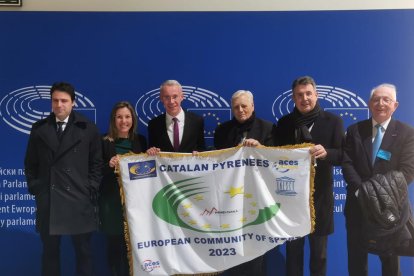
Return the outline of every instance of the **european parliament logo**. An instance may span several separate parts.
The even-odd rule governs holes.
[[[316,87],[318,94],[318,100],[320,105],[325,110],[340,116],[343,120],[345,128],[358,121],[369,118],[369,111],[367,103],[359,96],[355,93],[338,87],[322,85],[317,85]],[[279,95],[274,101],[272,107],[272,113],[276,120],[277,121],[283,116],[293,111],[294,105],[292,97],[292,90],[288,90]]]
[[[39,85],[35,86],[31,86],[18,89],[6,94],[0,101],[0,117],[8,126],[18,131],[26,134],[30,134],[32,124],[41,119],[45,118],[50,114],[51,106],[50,90],[51,86],[45,85]],[[74,110],[78,111],[87,117],[92,121],[96,123],[96,109],[93,103],[85,96],[78,92],[75,92],[76,97]]]
[[[209,90],[198,87],[190,86],[182,86],[184,96],[184,100],[182,103],[183,108],[204,117],[205,131],[204,129],[205,138],[213,139],[215,128],[222,123],[231,119],[231,108],[229,103],[218,94]],[[136,103],[135,108],[139,118],[140,122],[147,126],[149,121],[153,118],[163,113],[164,113],[164,108],[162,103],[159,98],[160,90],[159,88],[143,93]]]
[[[128,167],[130,180],[143,179],[141,178],[155,177],[157,176],[155,160],[149,160],[151,161],[146,161],[138,162],[128,163]]]

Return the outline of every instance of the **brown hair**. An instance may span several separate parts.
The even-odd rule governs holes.
[[[105,137],[105,139],[110,139],[108,140],[113,141],[118,138],[118,132],[116,128],[115,119],[116,113],[119,109],[127,107],[126,108],[131,112],[132,120],[132,125],[129,131],[128,138],[128,139],[133,140],[135,135],[135,133],[137,126],[137,116],[134,109],[130,103],[126,101],[122,101],[117,103],[116,103],[112,109],[110,116],[110,120],[108,133]]]

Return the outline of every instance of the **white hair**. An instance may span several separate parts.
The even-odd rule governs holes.
[[[397,99],[397,89],[395,85],[388,83],[383,83],[375,87],[371,90],[370,97],[370,101],[372,97],[376,90],[383,87],[390,88],[392,91],[392,96],[394,101],[398,100]]]
[[[234,93],[233,94],[231,98],[231,102],[233,105],[233,101],[237,98],[241,96],[246,95],[248,99],[249,99],[252,104],[254,104],[254,100],[252,92],[251,92],[247,90],[239,90]]]

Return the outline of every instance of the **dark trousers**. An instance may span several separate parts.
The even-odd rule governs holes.
[[[312,234],[307,236],[309,241],[310,253],[310,261],[309,265],[310,271],[310,275],[317,276],[322,276],[326,275],[327,246],[328,236],[319,236]],[[287,242],[286,247],[286,276],[303,276],[304,254],[304,246],[305,238],[301,238],[291,241]]]
[[[266,274],[265,264],[264,260],[264,256],[260,256],[252,260],[231,268],[226,271],[226,275],[237,276],[265,276]]]
[[[40,234],[43,246],[42,259],[42,276],[56,276],[60,275],[60,249],[61,235],[51,235],[43,233]],[[93,275],[92,257],[91,250],[91,233],[84,233],[86,234],[70,235],[73,244],[76,258],[76,276],[89,276]]]
[[[347,230],[347,238],[348,260],[348,271],[350,276],[368,276],[368,253],[364,248],[362,242],[363,238],[361,234],[362,232],[362,226],[357,224],[349,224],[347,220],[346,226]],[[381,261],[382,267],[382,276],[397,276],[401,275],[399,261],[399,257],[394,255],[390,256],[379,256]]]
[[[110,272],[110,275],[115,276],[129,276],[129,265],[128,261],[127,248],[124,236],[122,235],[107,235],[107,255]]]

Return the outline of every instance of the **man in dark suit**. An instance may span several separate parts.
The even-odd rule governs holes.
[[[363,220],[362,211],[357,201],[359,189],[362,183],[376,174],[384,174],[393,170],[402,172],[409,184],[414,178],[414,128],[392,118],[393,112],[397,109],[398,105],[395,86],[390,84],[381,84],[371,91],[369,106],[372,118],[356,123],[348,128],[344,150],[343,171],[344,177],[347,183],[347,198],[345,208],[348,254],[348,268],[350,276],[368,276],[368,255],[362,244],[362,226]],[[398,256],[390,256],[380,256],[382,264],[382,276],[394,276],[401,275]],[[375,143],[377,134],[383,137],[381,142]],[[379,149],[373,150],[376,144],[380,145]]]
[[[175,80],[167,80],[160,85],[160,99],[165,108],[166,112],[149,121],[148,128],[149,149],[145,152],[150,155],[157,155],[160,151],[171,152],[194,153],[205,150],[204,129],[204,122],[203,118],[193,113],[185,111],[181,108],[181,103],[184,99],[181,83]],[[182,274],[175,274],[178,276]]]
[[[172,80],[167,80],[160,86],[160,99],[164,106],[167,113],[162,114],[151,120],[148,125],[148,132],[149,148],[146,152],[151,155],[157,154],[160,151],[190,153],[196,151],[202,151],[205,149],[204,132],[204,123],[203,118],[193,113],[185,111],[181,108],[181,103],[184,99],[182,88],[179,82]]]
[[[316,90],[316,85],[313,79],[308,76],[304,76],[295,80],[292,85],[293,100],[295,104],[293,112],[283,117],[278,121],[275,138],[275,145],[279,146],[293,144],[298,144],[307,142],[315,144],[310,150],[311,155],[316,159],[317,164],[314,182],[314,204],[316,216],[316,220],[315,231],[308,235],[310,247],[310,271],[311,275],[326,275],[327,249],[327,245],[328,235],[332,233],[334,229],[333,212],[333,165],[340,165],[342,154],[342,145],[344,133],[343,124],[342,120],[337,116],[328,112],[323,111],[318,104],[318,94]],[[303,275],[304,238],[300,238],[286,243],[286,263],[287,275],[291,276],[295,275]]]
[[[78,113],[72,110],[75,103],[75,92],[73,86],[67,83],[56,83],[51,88],[52,112],[48,117],[33,124],[28,144],[25,160],[25,169],[29,193],[35,196],[37,209],[36,216],[36,227],[40,234],[43,246],[42,261],[42,275],[48,275],[53,276],[60,275],[60,240],[62,235],[70,235],[76,253],[76,275],[93,275],[90,239],[91,233],[97,229],[96,196],[100,181],[102,160],[100,136],[96,126]]]
[[[215,129],[214,140],[214,145],[216,149],[221,149],[233,147],[238,145],[251,146],[256,146],[263,145],[270,146],[273,144],[272,135],[274,129],[274,125],[270,122],[260,119],[255,116],[254,107],[253,94],[249,91],[243,90],[239,90],[232,95],[231,103],[233,115],[234,115],[233,119],[220,125]],[[266,275],[266,272],[264,262],[264,257],[260,255],[260,257],[232,268],[227,271],[228,275],[241,276],[255,276]]]

